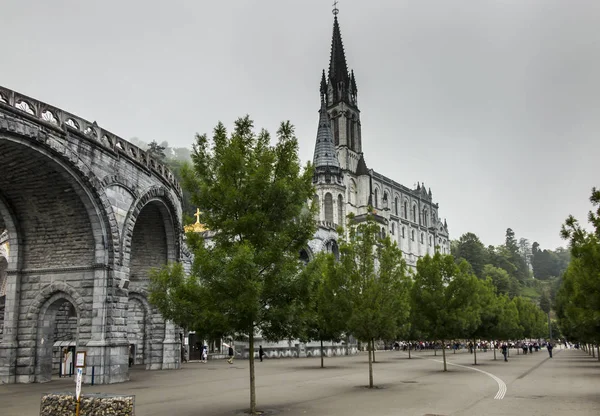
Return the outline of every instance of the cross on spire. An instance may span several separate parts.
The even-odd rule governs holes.
[[[338,12],[339,14],[339,9],[337,8],[338,0],[335,0],[333,4],[333,9],[332,13],[337,16]]]

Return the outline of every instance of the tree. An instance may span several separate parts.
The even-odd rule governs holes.
[[[153,158],[159,161],[164,161],[166,157],[164,150],[165,150],[165,147],[160,145],[155,141],[151,141],[153,142],[149,143],[147,153]]]
[[[490,278],[497,291],[498,294],[505,294],[511,297],[517,296],[518,292],[518,283],[514,277],[510,275],[504,269],[488,264],[484,266],[483,273],[483,278]]]
[[[519,315],[516,298],[511,299],[505,295],[500,295],[497,299],[498,322],[491,335],[494,340],[509,340],[522,338],[523,329],[520,325]],[[496,349],[494,345],[494,359],[496,359]]]
[[[483,268],[488,262],[487,253],[485,247],[478,237],[478,236],[470,232],[462,235],[459,239],[456,245],[453,246],[452,255],[459,261],[462,259],[466,260],[472,267],[477,277],[483,277]]]
[[[347,329],[347,324],[351,310],[351,306],[345,282],[345,276],[341,273],[341,269],[335,265],[336,259],[332,253],[319,253],[303,270],[302,275],[306,282],[308,291],[307,302],[304,308],[304,313],[299,316],[303,328],[300,338],[307,341],[312,340],[320,341],[321,368],[324,368],[324,361],[323,340],[329,340],[336,341],[340,340]]]
[[[465,326],[465,337],[473,340],[473,344],[476,345],[476,339],[487,339],[493,335],[494,331],[498,324],[499,316],[499,307],[494,285],[493,286],[492,279],[488,278],[484,280],[465,279],[470,283],[470,287],[462,287],[466,291],[471,291],[471,295],[468,298],[467,303],[470,307],[470,312],[471,318],[468,325]],[[474,348],[474,364],[477,365],[477,348]],[[479,319],[474,319],[476,315]]]
[[[389,339],[397,335],[399,329],[407,320],[409,311],[408,298],[408,278],[406,274],[406,265],[402,257],[402,253],[395,243],[391,242],[389,236],[382,239],[379,229],[370,209],[365,221],[358,223],[350,215],[348,239],[340,244],[340,261],[339,266],[343,275],[347,276],[352,309],[348,324],[349,331],[358,339],[369,344],[369,387],[373,388],[373,374],[372,357],[374,349],[374,339]]]
[[[506,233],[506,238],[504,246],[507,252],[507,256],[508,260],[512,263],[515,269],[515,277],[521,282],[523,282],[529,278],[529,271],[527,266],[526,261],[521,255],[519,246],[515,237],[515,233],[511,228],[507,228]]]
[[[282,123],[277,133],[278,139],[274,146],[270,145],[270,135],[264,129],[257,136],[253,131],[253,122],[247,116],[236,121],[234,131],[229,135],[221,122],[216,127],[210,144],[206,135],[197,136],[192,158],[193,168],[183,168],[184,187],[190,191],[192,202],[202,211],[200,221],[216,233],[209,243],[194,245],[194,268],[186,283],[200,288],[196,291],[207,296],[190,303],[187,307],[195,309],[198,315],[220,313],[228,332],[247,337],[249,345],[250,396],[250,413],[256,414],[254,355],[254,337],[257,330],[267,339],[276,340],[297,335],[295,316],[302,310],[302,281],[300,277],[298,255],[315,232],[314,211],[306,205],[314,193],[311,167],[301,168],[298,156],[298,143],[290,122]],[[174,297],[178,293],[177,278],[173,284],[167,282],[166,297]],[[179,311],[161,310],[167,319],[170,313]],[[160,287],[155,285],[153,292]]]
[[[432,257],[427,255],[417,261],[417,270],[411,290],[411,308],[418,312],[418,319],[414,319],[415,330],[427,335],[430,339],[441,341],[443,356],[444,371],[447,371],[445,351],[445,342],[464,333],[465,329],[471,326],[475,326],[479,316],[474,313],[469,299],[477,279],[470,271],[470,267],[466,262],[456,265],[452,255],[443,255],[438,252]]]

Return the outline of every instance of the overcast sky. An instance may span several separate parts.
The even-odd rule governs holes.
[[[440,216],[447,219],[452,239],[472,230],[486,245],[503,243],[506,227],[512,227],[518,238],[524,237],[551,249],[566,243],[559,238],[560,225],[570,213],[585,222],[591,188],[600,185],[600,29],[600,0],[438,0],[339,0],[340,24],[349,68],[354,69],[358,86],[366,165],[407,186],[423,181],[440,205]],[[125,139],[167,141],[174,147],[191,147],[196,132],[210,132],[219,119],[227,125],[248,112],[259,126],[274,132],[280,121],[289,119],[296,126],[302,160],[311,160],[317,128],[321,70],[328,67],[333,18],[331,0],[128,1],[36,0],[2,0],[0,4],[0,84],[89,119]]]

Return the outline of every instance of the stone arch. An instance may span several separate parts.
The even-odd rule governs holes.
[[[152,336],[151,331],[150,318],[152,314],[152,309],[145,295],[138,292],[130,292],[128,299],[127,318],[126,322],[127,326],[127,337],[130,347],[130,356],[133,360],[133,364],[149,364],[153,346],[151,342]],[[131,348],[132,344],[135,348]]]
[[[117,185],[122,187],[126,189],[135,199],[139,199],[139,190],[133,182],[119,174],[112,175],[107,175],[102,179],[101,184],[104,190],[112,185]]]
[[[300,261],[305,265],[312,261],[314,257],[314,255],[310,247],[305,247],[300,251],[299,256]]]
[[[382,206],[385,210],[386,209],[389,207],[389,200],[388,193],[384,191],[383,196],[382,202]]]
[[[137,231],[142,231],[140,220],[144,221],[159,218],[161,220],[160,224],[163,228],[163,234],[166,253],[158,254],[165,259],[153,258],[154,263],[146,266],[153,267],[160,265],[165,264],[170,261],[175,261],[180,258],[181,248],[181,240],[180,242],[181,228],[177,206],[171,198],[168,190],[161,186],[155,186],[146,191],[141,197],[136,200],[129,212],[125,221],[124,231],[121,244],[122,250],[122,262],[123,266],[132,270],[131,257],[132,259],[132,251],[136,250],[134,243],[134,238]],[[162,236],[153,236],[157,241]],[[152,219],[145,215],[145,214],[151,215]]]
[[[417,207],[416,203],[413,202],[411,210],[411,214],[412,214],[411,218],[413,222],[417,223],[418,222],[417,213]]]
[[[334,254],[336,260],[339,260],[339,246],[337,242],[334,238],[329,238],[324,241],[321,246],[321,251]]]
[[[399,214],[399,198],[396,194],[394,201],[394,213],[397,217]]]
[[[86,211],[94,241],[93,262],[97,264],[110,264],[113,260],[114,247],[118,247],[119,233],[112,206],[94,172],[76,153],[63,143],[54,139],[50,140],[45,132],[36,127],[15,120],[15,124],[21,127],[11,131],[0,126],[0,155],[5,154],[9,157],[16,151],[33,152],[41,161],[56,164],[53,168],[71,189],[78,196]],[[14,206],[15,211],[19,210]]]
[[[71,351],[71,360],[75,359],[73,354],[80,344],[80,326],[84,305],[83,300],[74,289],[63,283],[59,285],[50,284],[38,295],[32,304],[27,315],[35,329],[35,344],[34,371],[34,381],[39,382],[51,381],[53,373],[58,373],[60,364],[63,358],[64,348]],[[67,365],[66,371],[74,371],[74,365]]]

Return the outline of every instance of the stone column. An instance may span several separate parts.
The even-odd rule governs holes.
[[[10,269],[11,263],[7,272],[4,324],[4,332],[2,340],[0,343],[0,384],[15,383],[18,381],[16,375],[18,340],[17,341],[19,311],[20,276],[18,272]],[[28,382],[33,380],[19,380],[22,382]]]
[[[86,366],[83,378],[84,384],[91,384],[92,380],[92,374],[94,377],[94,384],[107,384],[111,382],[106,375],[110,361],[110,351],[107,351],[108,346],[106,338],[106,325],[107,311],[109,304],[107,297],[107,283],[109,271],[108,268],[95,270],[94,275],[94,282],[92,306],[92,313],[91,326],[92,324],[91,338],[85,347],[86,355]]]
[[[181,343],[179,339],[176,335],[175,327],[172,321],[165,321],[165,337],[163,342],[162,365],[162,369],[179,369],[181,364]]]

